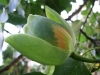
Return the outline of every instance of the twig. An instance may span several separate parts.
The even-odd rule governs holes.
[[[67,19],[64,20],[71,20],[72,17],[80,12],[83,7],[87,4],[89,0],[85,0],[87,1],[83,3],[85,4],[81,5],[80,6],[74,13],[73,11],[73,15],[72,13]]]
[[[89,40],[93,43],[96,44],[95,40],[91,38],[88,36],[87,35],[81,28],[80,31],[88,40]]]
[[[19,57],[17,58],[8,65],[7,66],[0,70],[0,75],[4,72],[8,70],[20,60],[23,56],[24,55],[19,55],[21,56],[17,56]]]
[[[83,29],[80,29],[80,32],[89,40],[93,43],[95,44],[93,45],[97,45],[95,46],[100,47],[100,41],[97,39],[93,39],[88,36],[87,35],[86,33],[81,30]]]
[[[87,16],[84,22],[83,21],[83,26],[82,31],[84,28],[86,23],[88,18],[89,18],[89,16],[91,13],[94,6],[94,2],[88,14],[87,15]]]
[[[4,29],[4,31],[10,34],[13,34],[8,31],[8,30]]]
[[[89,12],[90,13],[88,13],[86,18],[82,25],[84,26],[80,29],[81,33],[79,33],[79,38],[78,36],[79,39],[78,40],[79,42],[81,35],[83,29],[84,29],[86,22],[87,24],[87,18],[88,20],[89,16],[91,13],[94,6],[94,2],[93,1],[92,6]],[[83,32],[83,35],[84,33],[86,37],[86,33]],[[89,40],[88,36],[87,37]],[[91,39],[90,38],[90,40],[91,40]],[[94,43],[94,42],[93,41],[93,43]],[[78,43],[78,45],[79,45],[79,44]]]

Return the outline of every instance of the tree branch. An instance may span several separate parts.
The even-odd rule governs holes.
[[[93,43],[96,44],[94,39],[93,39],[88,36],[87,35],[81,28],[80,31],[88,40],[89,40]]]
[[[83,7],[87,4],[89,0],[85,0],[87,1],[83,3],[85,4],[81,5],[80,6],[74,13],[73,11],[73,15],[72,13],[67,19],[64,20],[71,20],[71,18],[80,12]]]
[[[88,20],[89,16],[91,13],[94,6],[94,2],[93,1],[92,6],[89,12],[90,13],[88,13],[86,18],[82,25],[84,26],[80,29],[80,31],[81,33],[79,33],[79,39],[77,40],[80,40],[81,34],[82,33],[83,33],[84,36],[86,36],[86,38],[90,40],[92,43],[96,44],[93,38],[92,40],[91,38],[87,36],[85,32],[81,31],[84,29],[86,22],[87,24],[87,18]],[[79,45],[79,44],[78,43],[78,45]]]
[[[20,60],[23,56],[24,55],[19,55],[21,56],[17,56],[19,57],[17,58],[8,65],[7,66],[0,70],[0,75],[4,72],[8,70]]]
[[[94,2],[88,14],[87,15],[87,16],[84,22],[83,23],[83,28],[81,29],[84,29],[86,23],[88,18],[89,18],[89,16],[91,13],[94,6]]]
[[[4,29],[4,31],[10,34],[13,34],[8,31],[8,30]]]
[[[86,38],[92,42],[95,46],[100,47],[100,41],[97,39],[93,39],[88,36],[87,35],[85,32],[84,33],[82,29],[80,29],[80,31]]]

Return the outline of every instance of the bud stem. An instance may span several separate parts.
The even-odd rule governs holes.
[[[72,52],[70,56],[71,57],[76,60],[84,62],[93,63],[100,63],[100,59],[92,59],[84,57],[73,52]]]
[[[52,75],[55,69],[55,66],[48,66],[48,68],[46,72],[46,75]]]

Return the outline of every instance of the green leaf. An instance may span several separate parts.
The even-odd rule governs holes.
[[[45,0],[47,1],[44,0],[45,1],[45,5],[46,5],[53,9],[60,14],[62,12],[60,11],[67,10],[68,13],[70,11],[72,7],[71,8],[72,4],[71,6],[70,2],[75,2],[77,0]],[[38,1],[39,0],[37,0],[37,1]],[[41,0],[41,1],[42,1],[42,0]]]
[[[83,62],[80,62],[75,60],[71,58],[69,58],[65,63],[59,66],[57,66],[55,67],[55,71],[53,75],[91,75],[91,74],[86,67]]]
[[[28,16],[29,14],[33,14],[36,15],[34,14],[41,15],[45,15],[43,9],[41,9],[41,5],[37,4],[38,3],[33,4],[29,3],[31,4],[27,4],[27,7],[23,10],[25,11],[25,15]]]
[[[69,3],[72,2],[77,2],[74,0],[59,0],[60,5],[64,7],[64,9],[65,7],[68,13],[71,9],[72,7],[73,6]]]
[[[91,5],[91,2],[89,1],[86,6],[86,9],[81,12],[82,15],[87,16],[88,12],[89,13]],[[84,0],[83,0],[84,2],[86,1]]]
[[[83,23],[79,20],[75,20],[77,21],[72,22],[72,27],[76,35],[80,32],[81,27],[81,23]]]
[[[66,29],[73,39],[73,43],[74,42],[73,44],[75,45],[76,41],[75,35],[72,28],[71,29],[71,25],[70,27],[69,24],[62,18],[61,17],[57,12],[47,6],[44,8],[46,9],[46,13],[47,17],[51,19],[60,24],[62,25],[60,26],[62,26]]]
[[[94,15],[96,14],[91,14],[89,19],[90,21],[90,23],[95,24],[96,24],[96,19]]]
[[[0,0],[0,4],[6,5],[8,2],[8,0]]]
[[[0,12],[1,14],[1,9],[2,11],[5,6],[6,5],[0,4],[0,10],[1,8]]]
[[[80,38],[80,42],[84,42],[88,39],[82,34]]]
[[[53,46],[47,42],[39,38],[32,36],[24,34],[14,34],[16,35],[12,35],[5,39],[5,41],[11,45],[11,46],[17,50],[30,59],[34,61],[36,61],[43,64],[50,65],[59,65],[65,62],[69,56],[71,52],[69,51],[66,52],[64,49],[59,48],[55,46]]]
[[[32,73],[20,74],[21,75],[46,75],[39,72],[34,72]]]
[[[5,59],[9,58],[13,59],[13,55],[14,49],[10,46],[8,45],[6,49],[5,50],[4,52],[3,50],[3,59]]]
[[[15,25],[22,25],[26,24],[27,20],[26,18],[20,15],[14,14],[7,14],[9,15],[9,19],[6,21],[8,22]]]
[[[86,23],[85,27],[85,31],[88,36],[91,36],[95,34],[95,26],[96,24],[91,23],[91,26],[90,24],[89,26],[90,23]],[[92,32],[91,33],[91,31],[92,31]]]
[[[60,15],[61,12],[61,10],[62,12],[65,8],[60,5],[59,1],[53,0],[47,0],[45,1],[45,5],[46,5],[58,12]]]

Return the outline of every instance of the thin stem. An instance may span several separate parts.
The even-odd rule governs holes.
[[[52,75],[55,69],[55,66],[48,66],[48,68],[46,72],[47,75]]]
[[[92,59],[84,57],[73,52],[70,56],[71,57],[76,60],[84,62],[93,63],[100,63],[100,59]]]
[[[8,31],[8,30],[4,29],[4,31],[10,34],[13,34]]]
[[[88,14],[87,15],[87,16],[84,22],[83,21],[83,26],[82,31],[84,29],[86,22],[87,24],[87,18],[88,20],[89,16],[91,13],[94,6],[94,3],[93,3],[91,8]]]
[[[95,47],[97,48],[92,48],[85,52],[82,56],[91,51],[95,49],[99,49],[100,47]]]
[[[87,39],[89,39],[92,43],[96,44],[94,39],[93,39],[88,36],[87,35],[81,28],[80,31]]]
[[[85,4],[80,5],[80,6],[74,13],[73,11],[73,15],[72,13],[67,19],[64,20],[72,20],[70,19],[81,11],[81,9],[91,0],[85,0],[87,1],[83,3]]]

